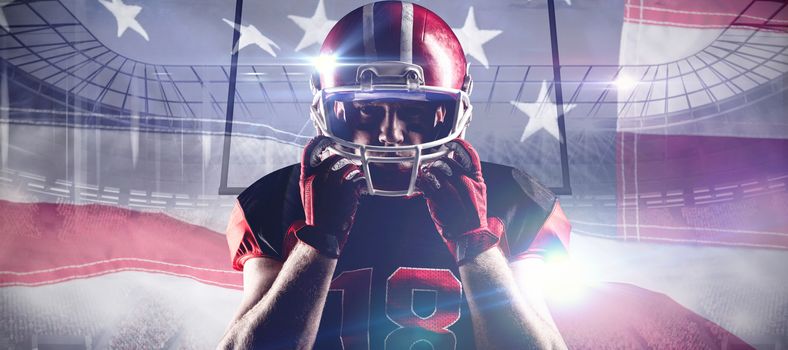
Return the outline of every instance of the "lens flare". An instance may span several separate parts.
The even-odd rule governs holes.
[[[618,76],[614,82],[618,89],[623,90],[630,90],[636,87],[638,83],[639,82],[635,79],[627,75],[623,74],[619,76]]]
[[[330,74],[335,68],[337,64],[337,60],[335,55],[321,55],[313,58],[313,64],[318,71],[322,74]]]
[[[549,256],[546,260],[544,275],[544,292],[546,297],[558,302],[567,303],[579,301],[583,296],[589,287],[596,283],[596,279],[593,276],[592,270],[588,264],[573,260],[568,255],[557,255]]]

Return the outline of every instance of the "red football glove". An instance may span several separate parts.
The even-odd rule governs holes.
[[[479,156],[467,140],[455,139],[444,145],[452,152],[451,157],[444,157],[422,168],[417,184],[425,197],[429,211],[438,231],[444,239],[450,251],[460,266],[490,248],[496,246],[500,240],[501,230],[488,228],[486,187],[482,174]]]
[[[333,141],[325,136],[317,136],[308,143],[304,149],[301,164],[300,190],[305,216],[305,226],[297,228],[296,237],[301,241],[311,246],[326,256],[333,258],[338,258],[347,238],[353,223],[364,182],[364,178],[359,167],[345,158],[335,155],[322,159],[323,154]],[[294,223],[292,227],[297,227],[299,223]]]

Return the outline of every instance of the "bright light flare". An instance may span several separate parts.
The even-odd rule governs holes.
[[[549,256],[546,261],[544,273],[544,295],[549,298],[559,302],[571,302],[578,301],[585,293],[588,288],[597,282],[587,264],[582,264],[569,258],[566,254],[558,256]]]
[[[618,89],[623,90],[630,90],[636,87],[638,83],[638,81],[627,75],[623,74],[619,75],[613,83],[617,86]]]
[[[337,65],[337,61],[336,56],[332,55],[321,55],[313,59],[313,64],[316,68],[321,74],[329,74],[335,69]]]

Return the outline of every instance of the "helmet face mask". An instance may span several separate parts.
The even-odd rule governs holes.
[[[312,78],[314,97],[310,115],[318,133],[330,138],[336,143],[330,150],[360,165],[366,177],[368,194],[386,196],[408,196],[418,192],[414,182],[422,165],[445,155],[447,151],[442,145],[462,135],[471,118],[470,79],[462,50],[448,25],[433,13],[420,6],[402,2],[389,1],[365,5],[342,18],[328,35],[321,50],[323,57],[336,57],[337,64],[324,65]],[[434,42],[433,37],[403,29],[401,35],[412,35],[411,41],[424,40],[412,44],[412,52],[403,54],[404,40],[400,40],[400,52],[386,53],[379,49],[372,54],[368,47],[372,33],[379,42],[391,33],[385,29],[369,28],[369,22],[400,21],[404,29],[408,11],[434,24],[431,32],[449,43]],[[354,51],[359,51],[359,46],[364,47],[364,55],[349,55]],[[436,60],[436,56],[447,50],[452,54]],[[463,77],[457,77],[458,64],[462,65]],[[364,31],[363,35],[357,30],[347,30],[355,26]],[[363,12],[363,23],[357,23]],[[397,15],[397,8],[401,9],[399,19]]]
[[[448,136],[452,130],[457,119],[458,100],[462,97],[458,94],[431,93],[389,90],[372,93],[348,91],[334,92],[325,92],[322,97],[323,109],[326,121],[326,129],[334,136],[347,141],[371,145],[392,146],[431,142]],[[404,137],[400,135],[394,140],[382,139],[377,135],[383,133],[382,124],[391,122],[388,118],[394,117],[407,128],[401,131],[408,133],[411,137]]]
[[[313,120],[320,134],[330,137],[336,142],[332,151],[361,165],[367,179],[367,190],[369,194],[387,196],[406,196],[416,193],[415,180],[422,163],[440,158],[446,153],[440,146],[460,136],[471,119],[471,107],[469,97],[464,91],[418,85],[398,84],[388,81],[380,85],[338,87],[322,90],[315,97],[311,112]],[[398,116],[410,128],[418,127],[423,137],[420,143],[413,144],[404,143],[392,145],[383,145],[376,136],[387,112],[383,108],[397,107]],[[387,181],[375,181],[375,173],[383,174],[372,167],[381,164],[402,164],[409,172],[406,185],[396,180],[396,176],[389,176]],[[369,142],[361,143],[353,134],[367,132],[373,135]],[[436,112],[440,108],[441,120],[437,120]]]

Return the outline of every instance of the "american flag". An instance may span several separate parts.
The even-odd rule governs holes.
[[[307,81],[320,43],[334,21],[365,2],[321,0],[303,2],[94,0],[2,0],[0,12],[0,345],[9,347],[166,348],[211,348],[217,343],[241,299],[242,275],[231,269],[224,229],[237,192],[267,173],[298,161],[301,146],[315,134],[308,117],[311,95]],[[454,27],[472,65],[474,118],[467,135],[485,160],[525,169],[557,192],[573,226],[571,260],[581,271],[555,283],[581,291],[572,301],[550,297],[549,305],[570,348],[734,348],[747,345],[773,350],[788,345],[788,276],[782,271],[788,260],[788,122],[784,103],[788,65],[788,10],[784,1],[551,0],[465,1],[420,1]]]

